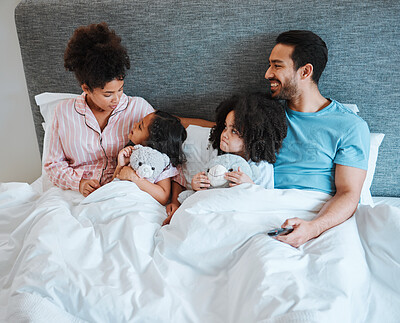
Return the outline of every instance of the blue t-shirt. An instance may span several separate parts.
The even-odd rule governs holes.
[[[334,180],[335,174],[335,164],[354,167],[367,170],[368,164],[370,135],[367,123],[346,107],[332,99],[330,104],[323,109],[314,113],[297,112],[286,107],[286,114],[288,125],[288,132],[274,166],[275,188],[282,189],[292,188],[321,191],[333,195],[336,191]]]

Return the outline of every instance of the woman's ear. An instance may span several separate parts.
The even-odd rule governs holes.
[[[86,83],[85,83],[81,85],[81,87],[84,93],[85,92],[86,94],[90,94],[91,90],[90,89],[87,85]]]

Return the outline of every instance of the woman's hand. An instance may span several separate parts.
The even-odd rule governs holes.
[[[128,146],[124,148],[120,150],[120,151],[118,154],[118,159],[117,161],[119,166],[125,166],[129,164],[130,162],[130,157],[134,148],[133,146]]]
[[[197,173],[192,179],[191,184],[192,188],[194,191],[203,190],[208,189],[206,188],[210,187],[210,181],[204,171],[199,173]]]
[[[91,193],[100,187],[100,184],[98,180],[92,179],[81,179],[79,186],[79,192],[85,197],[86,197]]]
[[[238,171],[234,171],[225,173],[225,179],[226,179],[230,182],[229,185],[231,187],[242,184],[243,183],[254,183],[250,177],[246,174],[241,171],[240,167],[238,167]]]
[[[135,182],[140,179],[140,178],[133,169],[129,166],[123,166],[120,171],[116,176],[118,179],[122,180],[126,180],[130,181]]]
[[[173,216],[173,215],[178,208],[179,208],[180,204],[179,202],[170,202],[166,207],[167,218],[163,221],[163,226],[169,224]]]

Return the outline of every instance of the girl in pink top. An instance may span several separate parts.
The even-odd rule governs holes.
[[[185,129],[178,118],[166,112],[159,110],[148,115],[134,125],[128,136],[130,140],[126,147],[121,150],[118,155],[118,164],[114,176],[122,180],[129,180],[133,182],[142,190],[150,194],[161,204],[165,205],[169,199],[171,191],[171,178],[175,176],[179,173],[176,167],[181,165],[185,159],[182,147],[182,143],[186,140],[187,134]],[[170,163],[154,181],[154,183],[144,178],[140,178],[132,168],[126,166],[129,164],[134,145],[138,144],[144,146],[148,146],[165,154],[170,158]]]
[[[128,135],[134,124],[142,120],[145,116],[155,111],[150,104],[142,98],[126,96],[123,92],[124,78],[131,64],[126,50],[121,44],[121,40],[105,22],[77,28],[68,43],[64,56],[64,65],[67,70],[74,72],[83,92],[78,98],[64,101],[56,108],[51,133],[47,157],[44,163],[44,168],[52,183],[64,189],[76,190],[86,196],[104,184],[112,180],[115,169],[118,152],[128,143]]]

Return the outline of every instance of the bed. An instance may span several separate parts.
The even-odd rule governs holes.
[[[289,217],[312,218],[330,197],[324,193],[294,190],[265,190],[255,185],[245,184],[232,188],[198,192],[185,200],[168,226],[160,226],[166,217],[165,208],[130,182],[111,182],[85,198],[76,192],[63,190],[49,185],[44,174],[32,184],[11,182],[0,184],[0,321],[11,322],[387,322],[398,322],[400,315],[400,174],[399,167],[400,43],[400,3],[396,1],[291,1],[212,1],[70,0],[22,0],[15,10],[16,24],[37,137],[41,152],[45,153],[47,130],[56,102],[81,93],[73,75],[63,69],[63,53],[68,39],[77,26],[106,21],[122,38],[132,60],[132,68],[125,81],[125,93],[146,98],[153,106],[183,116],[213,120],[213,113],[219,101],[236,92],[267,89],[265,74],[268,56],[278,33],[291,29],[309,29],[320,35],[327,43],[330,55],[328,65],[320,81],[321,93],[346,104],[368,122],[371,132],[371,146],[368,174],[357,211],[349,220],[296,249],[270,238],[266,233]],[[201,168],[212,151],[206,147],[209,129],[190,125],[184,148],[188,158],[184,174],[189,176]]]

